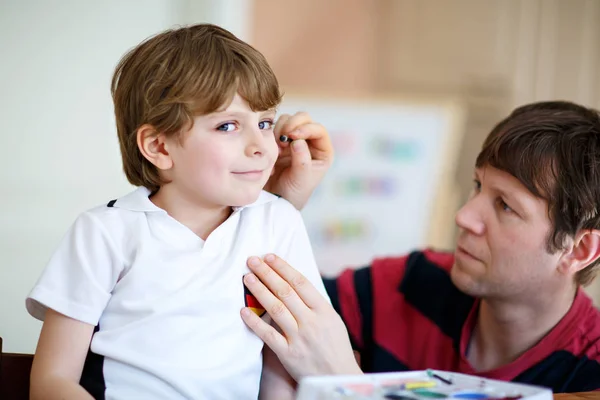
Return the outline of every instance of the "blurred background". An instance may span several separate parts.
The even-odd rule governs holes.
[[[600,109],[600,0],[185,0],[0,0],[0,112],[5,165],[1,170],[0,247],[0,335],[4,340],[4,352],[33,352],[41,324],[25,313],[24,300],[67,228],[81,211],[122,195],[132,189],[122,174],[109,88],[112,72],[122,54],[150,35],[173,26],[200,22],[216,22],[263,51],[276,73],[286,94],[283,110],[306,109],[331,130],[339,154],[332,172],[314,197],[322,196],[317,209],[313,201],[304,213],[322,273],[334,274],[348,262],[338,254],[350,254],[358,265],[372,255],[406,251],[415,246],[452,247],[454,236],[453,214],[471,189],[473,161],[491,127],[518,105],[538,100],[567,99]],[[330,205],[346,202],[349,208],[324,225]],[[344,172],[359,167],[357,160],[374,174],[351,177]],[[384,205],[407,212],[391,221]],[[600,282],[587,289],[600,305]],[[363,142],[375,126],[378,142]],[[402,180],[388,180],[393,169]],[[364,219],[367,212],[375,213],[371,219]],[[347,219],[353,215],[363,215],[362,219]],[[381,242],[383,233],[391,242]]]

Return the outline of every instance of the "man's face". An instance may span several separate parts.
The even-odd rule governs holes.
[[[455,285],[467,294],[485,298],[498,298],[516,300],[533,296],[542,288],[546,291],[556,288],[564,277],[557,273],[556,268],[563,252],[549,253],[546,248],[547,238],[552,228],[551,222],[548,216],[548,206],[546,201],[536,197],[521,183],[513,176],[508,173],[489,166],[475,169],[474,189],[469,199],[456,215],[456,222],[459,228],[454,266],[451,271],[451,277]]]

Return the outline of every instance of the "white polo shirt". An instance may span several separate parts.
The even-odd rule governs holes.
[[[96,398],[120,399],[257,399],[262,366],[262,341],[245,326],[239,314],[244,304],[243,275],[249,272],[246,263],[248,256],[276,253],[299,270],[327,297],[300,213],[287,201],[263,191],[254,204],[239,208],[204,241],[149,200],[147,188],[139,189],[117,200],[85,212],[78,217],[55,252],[26,302],[29,314],[43,321],[47,307],[80,321],[96,326],[81,382]]]

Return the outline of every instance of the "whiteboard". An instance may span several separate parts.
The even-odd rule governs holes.
[[[458,198],[457,187],[453,184],[458,145],[461,137],[462,109],[458,103],[446,100],[415,103],[397,100],[334,99],[286,96],[280,108],[281,113],[293,114],[298,111],[307,111],[314,120],[324,125],[330,133],[336,154],[334,164],[302,212],[318,265],[323,275],[335,275],[346,267],[359,267],[367,264],[376,256],[397,255],[426,246],[450,247],[454,229],[453,216],[454,200]]]

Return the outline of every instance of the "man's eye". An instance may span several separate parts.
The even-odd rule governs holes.
[[[217,130],[225,132],[230,132],[234,130],[235,130],[235,124],[233,123],[225,123],[217,127]]]
[[[498,201],[500,206],[502,209],[503,210],[507,212],[511,212],[513,211],[512,209],[504,200],[500,199]]]
[[[271,120],[266,120],[264,121],[260,121],[259,124],[259,129],[264,130],[272,129],[273,127],[273,121]]]

